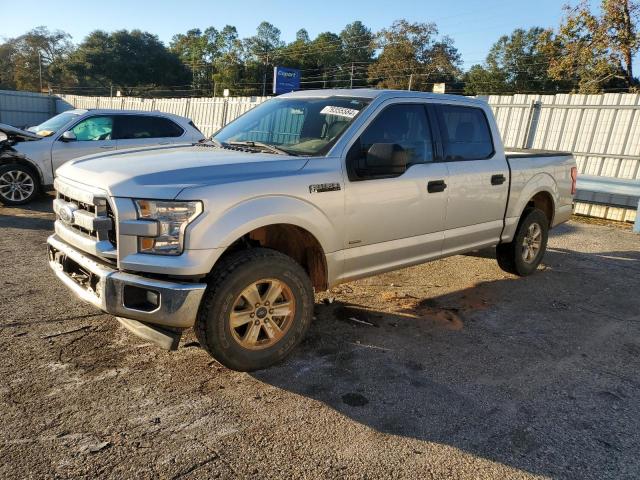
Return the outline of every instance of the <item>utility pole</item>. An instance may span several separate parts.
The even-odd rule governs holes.
[[[39,67],[39,77],[40,93],[41,93],[43,88],[42,75],[42,67],[41,54],[41,50],[39,49],[38,48]]]
[[[411,91],[412,87],[413,79],[413,73],[410,74],[408,90]]]
[[[113,98],[113,83],[111,83],[110,86],[110,98]]]
[[[350,88],[352,89],[353,88],[353,84],[354,68],[354,64],[352,61],[351,66],[350,84]]]

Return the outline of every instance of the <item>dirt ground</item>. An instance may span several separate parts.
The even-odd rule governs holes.
[[[200,349],[192,333],[185,337],[178,352],[163,352],[119,328],[116,321],[73,298],[50,272],[45,259],[45,240],[53,227],[48,198],[27,209],[0,209],[0,478],[457,478],[640,478],[640,237],[624,229],[573,221],[555,230],[543,265],[535,275],[522,279],[501,272],[491,254],[459,256],[345,285],[316,297],[316,320],[303,344],[285,364],[253,374],[235,373],[220,366]]]

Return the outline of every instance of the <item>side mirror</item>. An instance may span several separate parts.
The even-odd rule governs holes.
[[[369,149],[366,155],[364,168],[366,169],[369,175],[400,175],[406,171],[407,165],[407,155],[403,148],[398,144],[384,143],[374,143]]]
[[[60,140],[64,142],[76,141],[77,140],[76,136],[74,132],[69,130],[70,131],[66,131],[61,135]]]

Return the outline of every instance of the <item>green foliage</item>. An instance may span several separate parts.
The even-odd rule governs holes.
[[[635,83],[632,70],[632,57],[638,50],[638,36],[636,28],[638,5],[630,0],[603,0],[602,5],[602,13],[599,17],[591,11],[590,3],[586,0],[582,0],[574,7],[566,6],[564,20],[556,34],[548,33],[545,52],[550,58],[549,74],[555,79],[571,79],[575,90],[584,93],[597,93],[605,89],[628,89]]]
[[[452,82],[460,75],[461,58],[451,39],[447,36],[438,38],[438,29],[434,23],[411,23],[405,20],[399,20],[394,22],[389,29],[383,29],[378,35],[378,46],[382,51],[377,60],[369,69],[369,78],[380,87],[398,89],[407,89],[411,80],[411,88],[415,90],[427,90],[433,83]]]
[[[97,29],[86,37],[69,59],[69,69],[76,75],[80,85],[97,85],[105,87],[112,85],[129,95],[135,92],[141,94],[162,85],[185,85],[190,79],[188,71],[177,55],[168,50],[156,35],[138,30],[122,30],[109,33]]]
[[[465,93],[474,95],[481,94],[496,94],[516,92],[554,93],[570,88],[570,83],[552,79],[549,73],[550,60],[546,52],[549,32],[539,27],[533,27],[528,30],[516,29],[509,35],[502,36],[491,48],[484,65],[475,65],[465,74]]]
[[[11,39],[0,46],[0,84],[4,88],[14,88],[22,90],[40,91],[40,71],[42,71],[42,86],[46,89],[48,84],[56,84],[70,79],[66,66],[67,57],[72,50],[69,34],[59,31],[50,32],[46,27],[40,26],[15,39]]]
[[[640,88],[633,75],[632,60],[640,50],[640,37],[637,26],[640,7],[638,0],[603,0],[597,14],[592,12],[590,0],[581,0],[577,5],[565,7],[565,17],[557,30],[540,28],[518,29],[499,38],[490,50],[483,65],[473,65],[465,74],[461,70],[461,57],[451,38],[439,34],[436,23],[415,23],[399,19],[389,27],[374,33],[360,20],[347,24],[339,33],[323,32],[313,38],[302,27],[290,44],[282,40],[280,29],[268,22],[259,23],[254,36],[240,38],[235,27],[192,29],[173,36],[168,48],[153,34],[139,30],[107,32],[98,30],[91,33],[77,46],[72,45],[68,34],[39,27],[19,37],[0,42],[0,88],[34,90],[40,89],[40,65],[44,88],[50,85],[56,90],[104,94],[112,87],[128,95],[220,95],[225,88],[233,95],[252,95],[270,93],[273,67],[278,65],[302,69],[302,88],[329,88],[374,86],[384,88],[431,90],[433,84],[444,82],[450,91],[470,94],[534,92],[547,93],[574,91],[589,93],[612,89],[631,91]]]

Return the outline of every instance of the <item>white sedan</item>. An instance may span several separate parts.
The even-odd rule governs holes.
[[[167,113],[100,109],[90,110],[76,109],[61,113],[39,125],[29,128],[29,132],[21,131],[11,127],[0,125],[0,201],[6,205],[25,204],[35,198],[39,191],[52,185],[56,170],[67,161],[90,154],[157,145],[186,144],[196,143],[204,139],[203,135],[188,118]]]

